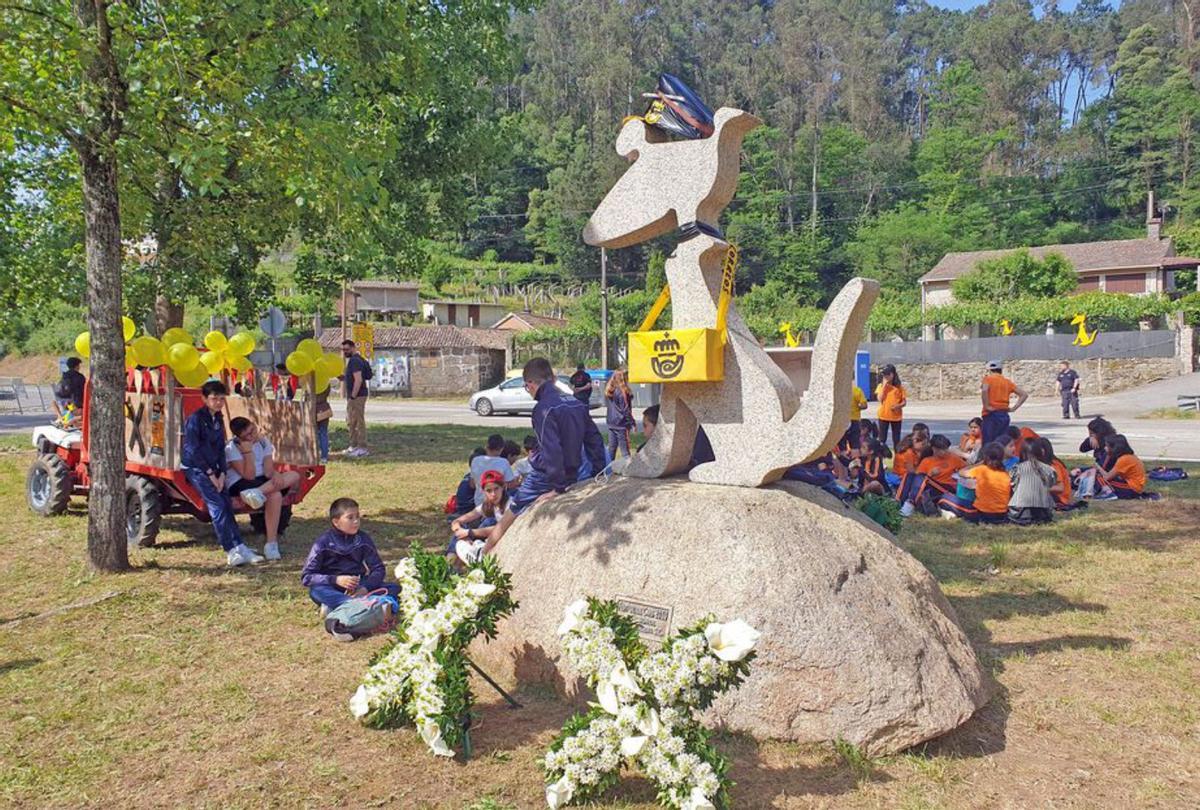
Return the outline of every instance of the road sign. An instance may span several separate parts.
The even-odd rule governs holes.
[[[260,327],[267,337],[272,338],[276,338],[282,335],[286,327],[286,319],[283,312],[277,306],[271,306],[266,314],[259,322]]]

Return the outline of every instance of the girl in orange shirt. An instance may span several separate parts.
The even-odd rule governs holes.
[[[956,454],[969,463],[973,463],[978,459],[982,446],[982,420],[978,416],[969,420],[968,431],[962,434]]]
[[[1109,462],[1109,469],[1098,468],[1098,475],[1113,491],[1119,499],[1136,499],[1142,497],[1147,480],[1144,465],[1135,455],[1126,438],[1121,434],[1112,434],[1105,439],[1105,448]]]
[[[888,430],[892,430],[892,446],[898,449],[902,431],[903,408],[906,404],[906,394],[894,365],[889,364],[882,367],[881,374],[883,380],[875,391],[879,404],[877,416],[881,443],[887,444]]]
[[[946,495],[937,503],[945,515],[960,517],[971,522],[995,524],[1008,522],[1008,504],[1011,497],[1011,477],[1004,467],[1005,449],[996,441],[984,446],[982,453],[982,463],[961,473],[959,480],[976,491],[974,503],[968,503],[954,495]]]

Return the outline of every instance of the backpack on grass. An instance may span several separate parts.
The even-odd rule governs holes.
[[[363,596],[353,597],[327,613],[325,620],[325,628],[332,635],[345,634],[357,638],[387,631],[394,625],[399,609],[398,601],[387,594],[386,589],[380,589]]]
[[[1147,475],[1149,479],[1162,482],[1170,482],[1188,479],[1188,473],[1180,467],[1162,467],[1160,466],[1148,471]]]

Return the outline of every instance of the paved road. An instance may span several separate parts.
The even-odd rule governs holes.
[[[1200,392],[1200,374],[1161,381],[1133,391],[1083,400],[1084,420],[1062,420],[1058,403],[1049,399],[1031,400],[1013,417],[1016,423],[1029,426],[1052,441],[1061,454],[1074,453],[1086,435],[1085,420],[1094,415],[1105,415],[1126,435],[1139,455],[1148,459],[1170,459],[1200,462],[1200,422],[1184,420],[1150,420],[1133,418],[1138,414],[1162,407],[1174,407],[1176,393]],[[368,424],[452,424],[480,426],[481,438],[492,427],[530,427],[528,415],[481,417],[466,407],[466,402],[417,401],[379,397],[371,400],[367,407]],[[979,402],[972,400],[913,402],[905,411],[905,422],[925,421],[936,432],[944,432],[955,441],[971,417],[979,414]],[[47,416],[4,414],[0,416],[0,433],[28,433],[32,426],[47,420]],[[344,402],[333,400],[335,419],[345,419]],[[593,409],[597,425],[603,428],[603,409]],[[873,404],[865,415],[873,418],[876,409]]]

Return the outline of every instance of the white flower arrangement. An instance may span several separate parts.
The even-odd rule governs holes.
[[[707,733],[695,718],[696,711],[708,707],[716,695],[738,685],[746,675],[760,634],[742,620],[724,624],[708,621],[676,633],[657,653],[647,654],[631,621],[617,612],[615,603],[581,599],[568,606],[558,632],[568,661],[596,691],[598,703],[587,713],[570,718],[542,761],[548,784],[545,793],[548,806],[554,809],[596,797],[617,782],[622,764],[636,766],[659,786],[659,803],[680,810],[705,810],[728,805],[727,761],[709,744]]]
[[[400,617],[391,645],[376,656],[349,703],[353,716],[380,727],[402,720],[411,721],[434,755],[452,757],[462,734],[460,720],[474,702],[467,682],[465,648],[479,632],[493,638],[496,621],[517,608],[510,596],[510,580],[490,557],[472,567],[463,575],[456,575],[441,555],[431,554],[414,545],[409,556],[398,563],[395,573],[400,586]]]

